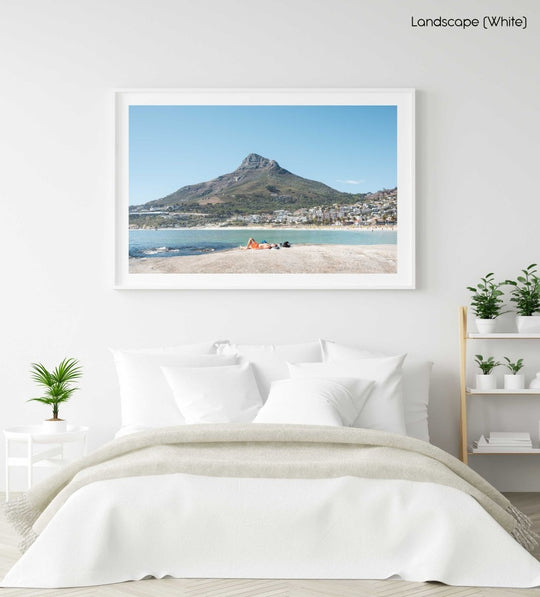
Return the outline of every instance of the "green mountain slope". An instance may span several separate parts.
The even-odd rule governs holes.
[[[185,186],[164,197],[133,208],[132,211],[179,208],[185,211],[220,212],[219,205],[228,204],[226,211],[237,213],[262,213],[271,212],[283,206],[298,208],[332,204],[338,202],[342,204],[357,202],[363,196],[340,192],[320,182],[300,177],[279,166],[277,162],[255,154],[249,154],[235,171],[218,177],[212,180],[194,185]]]

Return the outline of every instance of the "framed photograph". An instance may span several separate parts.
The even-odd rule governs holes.
[[[123,289],[188,289],[211,288],[287,289],[412,289],[415,283],[414,136],[414,89],[247,89],[227,90],[193,89],[189,90],[124,90],[115,93],[116,129],[116,164],[115,287]]]

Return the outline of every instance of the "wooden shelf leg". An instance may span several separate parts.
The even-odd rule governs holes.
[[[467,325],[467,307],[460,307],[459,312],[459,332],[460,354],[460,459],[466,464],[468,464],[468,453],[467,440],[468,436],[467,425],[467,405],[466,382],[466,347]]]
[[[6,487],[5,498],[6,504],[9,500],[9,468],[10,468],[8,463],[9,457],[9,441],[6,436],[5,445],[5,485]]]
[[[33,461],[32,463],[33,455],[33,444],[31,436],[29,436],[27,446],[27,460],[28,460],[27,464],[28,468],[27,475],[28,485],[28,489],[30,489],[32,485],[32,471]]]

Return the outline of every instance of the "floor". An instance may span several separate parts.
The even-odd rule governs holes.
[[[149,597],[155,596],[172,597],[372,597],[495,597],[540,596],[540,589],[498,589],[467,587],[451,587],[437,583],[419,583],[391,580],[345,580],[341,581],[307,580],[284,581],[278,580],[195,580],[168,579],[158,580],[153,579],[137,582],[131,582],[99,587],[43,590],[37,589],[0,589],[0,597],[26,597],[44,595],[67,597],[95,596],[100,597],[130,596]],[[0,513],[0,579],[18,558],[17,537],[5,520],[4,515]],[[531,517],[536,531],[540,533],[540,493],[515,493],[506,495],[514,504]],[[534,555],[540,560],[540,545]]]

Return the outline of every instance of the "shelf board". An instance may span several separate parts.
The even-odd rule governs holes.
[[[540,395],[540,389],[534,389],[512,390],[501,389],[489,390],[480,390],[472,388],[467,388],[466,393],[468,395]]]
[[[477,454],[485,455],[509,455],[517,454],[521,455],[525,454],[530,455],[536,455],[540,454],[540,448],[515,449],[506,451],[502,450],[491,450],[493,449],[485,450],[478,450],[473,448],[471,451],[469,448],[468,455],[479,455]]]
[[[468,333],[466,337],[468,339],[540,339],[540,333],[534,334],[506,333],[498,333],[486,334],[472,333]]]

